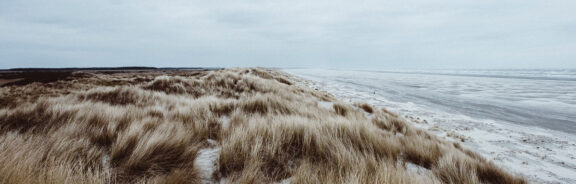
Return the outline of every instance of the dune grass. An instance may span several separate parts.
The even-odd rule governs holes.
[[[287,181],[294,183],[527,183],[523,178],[509,173],[477,154],[463,148],[459,144],[446,141],[412,126],[394,113],[364,103],[348,104],[337,100],[329,94],[298,85],[291,77],[283,73],[266,69],[251,68],[196,72],[176,71],[110,74],[102,73],[88,73],[76,74],[67,79],[48,83],[31,83],[0,88],[0,156],[0,183],[264,183]],[[195,163],[200,151],[211,147],[220,150],[208,179],[199,177],[206,168],[199,168]],[[331,108],[321,107],[318,102],[333,103]]]

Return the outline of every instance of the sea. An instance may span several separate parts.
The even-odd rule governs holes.
[[[524,126],[532,126],[559,131],[571,134],[576,134],[576,69],[530,69],[516,70],[508,69],[486,70],[472,70],[468,69],[452,70],[346,70],[324,69],[285,69],[283,70],[294,75],[313,80],[335,91],[346,91],[349,95],[364,94],[365,101],[370,101],[370,93],[374,98],[385,99],[386,103],[400,111],[409,109],[416,104],[424,109],[434,109],[457,115],[463,115],[473,118],[511,123]]]

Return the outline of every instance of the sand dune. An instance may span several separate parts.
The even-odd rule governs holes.
[[[74,72],[55,81],[34,82],[0,87],[0,183],[262,183],[527,183],[522,177],[512,175],[475,153],[413,126],[397,115],[365,103],[345,103],[328,94],[298,84],[288,75],[278,71],[252,68],[208,71],[185,71],[93,72]]]

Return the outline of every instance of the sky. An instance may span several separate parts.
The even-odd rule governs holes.
[[[296,67],[372,69],[482,68],[576,68],[576,0],[487,0],[475,1],[451,0],[213,0],[0,0],[0,68],[29,67],[102,67],[125,66],[188,67]]]

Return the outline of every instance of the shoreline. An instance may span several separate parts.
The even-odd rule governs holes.
[[[357,91],[342,84],[331,83],[312,79],[289,71],[282,70],[300,79],[299,81],[306,86],[333,94],[336,98],[350,102],[366,102],[379,107],[385,107],[389,110],[397,113],[417,127],[424,129],[438,136],[454,142],[458,142],[465,147],[478,153],[502,167],[512,172],[523,175],[532,182],[541,183],[576,183],[576,156],[570,150],[576,150],[576,136],[563,132],[528,126],[524,126],[506,122],[474,118],[463,115],[458,115],[438,110],[430,109],[420,104],[394,102],[369,92]]]

